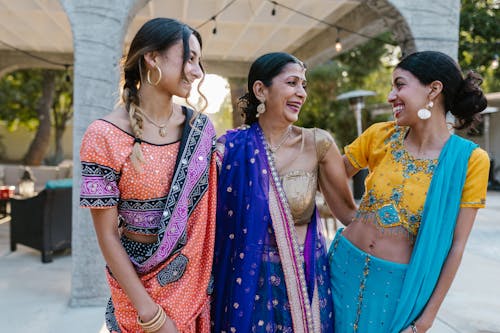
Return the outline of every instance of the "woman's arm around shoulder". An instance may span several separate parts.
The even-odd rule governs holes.
[[[322,193],[328,206],[332,212],[343,224],[348,225],[354,216],[356,208],[352,194],[348,184],[348,180],[340,152],[332,137],[327,131],[320,129],[315,129],[316,141],[318,156],[319,170],[318,174],[319,186]]]

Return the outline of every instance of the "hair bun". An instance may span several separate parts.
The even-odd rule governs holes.
[[[473,71],[468,71],[470,72],[467,72],[462,84],[462,91],[460,92],[467,93],[474,93],[474,92],[483,94],[481,89],[480,86],[482,84],[483,80],[481,76]]]
[[[473,71],[469,71],[463,80],[460,87],[455,96],[454,104],[452,110],[453,115],[457,117],[460,123],[459,128],[464,128],[471,124],[476,117],[475,115],[484,110],[487,106],[487,101],[480,86],[483,81],[481,76]]]

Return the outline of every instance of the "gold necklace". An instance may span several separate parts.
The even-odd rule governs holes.
[[[148,116],[146,112],[141,112],[144,117],[153,125],[159,129],[159,132],[158,132],[161,137],[163,137],[167,136],[168,132],[167,131],[167,127],[168,123],[174,112],[174,108],[172,103],[172,109],[171,113],[168,117],[165,124],[158,124],[152,119]]]
[[[275,154],[287,140],[288,139],[291,132],[291,126],[289,126],[286,131],[284,135],[282,137],[278,145],[274,146],[272,145],[268,142],[266,142],[267,149],[273,154]]]

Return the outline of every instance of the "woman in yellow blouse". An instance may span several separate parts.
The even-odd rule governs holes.
[[[393,72],[393,86],[387,101],[392,104],[395,121],[373,125],[345,149],[344,160],[347,172],[351,176],[368,166],[369,174],[366,180],[366,192],[361,201],[357,215],[347,227],[337,233],[329,252],[335,313],[335,332],[401,332],[405,333],[426,332],[431,326],[456,273],[478,209],[485,206],[489,161],[487,153],[471,142],[450,133],[446,120],[446,111],[451,111],[457,120],[459,129],[468,126],[476,114],[486,108],[486,100],[480,88],[481,78],[471,71],[464,79],[456,62],[441,52],[425,51],[412,54],[402,60]]]

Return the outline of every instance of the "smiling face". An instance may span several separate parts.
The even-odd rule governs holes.
[[[297,121],[301,108],[307,97],[306,86],[305,68],[299,64],[291,62],[284,66],[280,74],[273,78],[270,87],[263,86],[263,95],[265,99],[266,111],[261,117],[262,121],[267,121],[271,120],[286,123],[293,123]]]
[[[204,75],[200,65],[201,53],[201,48],[197,38],[192,34],[189,39],[189,45],[190,53],[187,62],[183,65],[183,42],[180,40],[156,58],[156,63],[160,68],[162,72],[162,80],[157,86],[171,95],[174,95],[185,98],[189,96],[192,84],[194,80],[199,79]]]
[[[393,73],[393,80],[392,89],[387,97],[388,102],[392,104],[394,117],[398,125],[405,126],[409,126],[420,120],[417,115],[418,110],[426,106],[429,101],[429,95],[432,90],[429,85],[424,85],[410,72],[400,68],[396,68]]]

